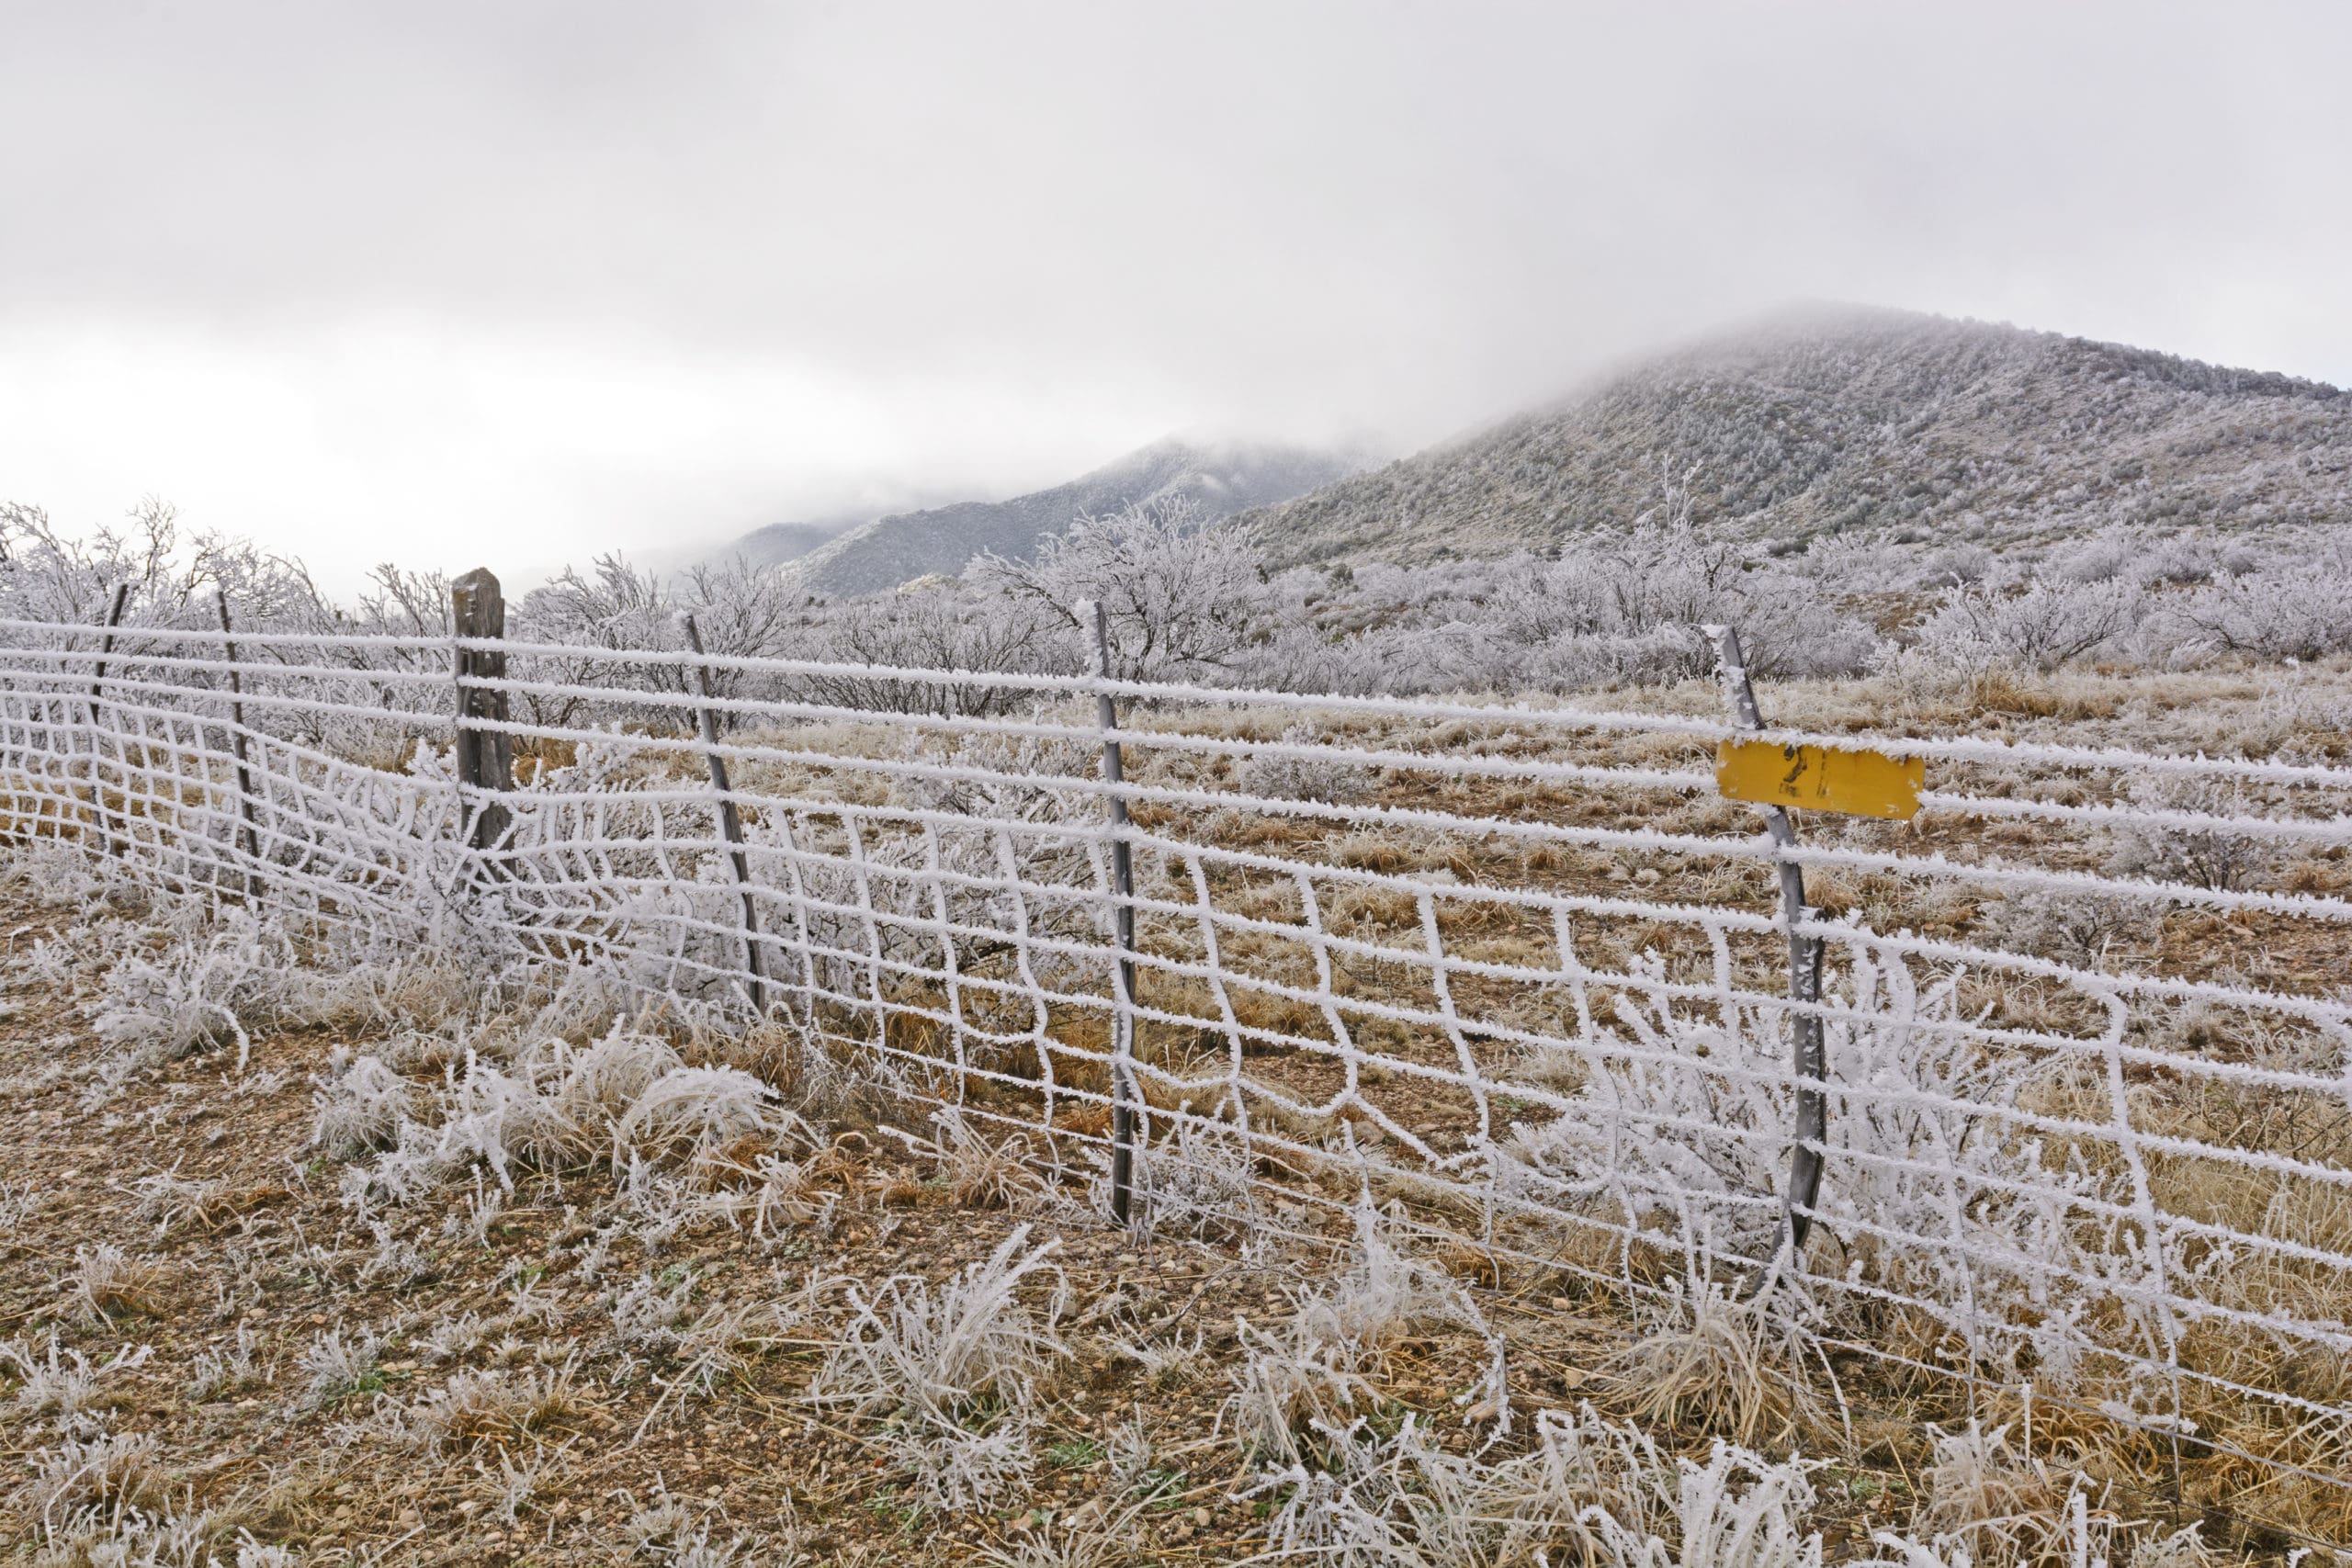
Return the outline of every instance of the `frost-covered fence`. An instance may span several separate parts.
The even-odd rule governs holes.
[[[1126,1041],[1137,1117],[1135,1224],[1232,1236],[1329,1234],[1367,1193],[1473,1274],[1606,1303],[1761,1286],[1835,1364],[1916,1388],[2034,1388],[2035,1409],[2144,1433],[2151,1454],[2224,1456],[2250,1479],[2294,1472],[2337,1480],[2352,1413],[2352,769],[1943,736],[1766,733],[1826,747],[1870,744],[1926,758],[1929,784],[1912,823],[1805,818],[1793,851],[1821,914],[1798,925],[1827,954],[1817,1001],[1791,999],[1772,842],[1714,787],[1721,721],[1657,713],[1287,694],[1127,682],[447,639],[135,629],[102,655],[96,628],[0,621],[0,807],[9,833],[107,845],[155,883],[258,897],[326,956],[428,944],[493,965],[589,968],[644,995],[788,1031],[972,1136],[1021,1137],[1035,1159],[1102,1179],[1113,1123],[1114,1041]],[[502,839],[469,844],[481,806],[457,774],[454,665],[461,652],[503,652],[467,676],[562,723],[467,716],[510,738],[515,765]],[[1776,1259],[1797,1094],[1787,1040],[1801,1015],[1817,1020],[1827,1064],[1821,1174],[1803,1258]],[[1102,777],[1102,695],[1117,698],[1125,778]],[[1116,842],[1132,857],[1132,891],[1114,886]]]

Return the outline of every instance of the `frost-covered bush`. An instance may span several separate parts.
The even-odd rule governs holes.
[[[2214,822],[2177,823],[2154,818],[2122,822],[2116,827],[2107,869],[2115,873],[2223,891],[2241,889],[2268,874],[2278,860],[2278,840],[2258,830],[2226,826],[2227,819],[2260,818],[2266,812],[2241,785],[2199,776],[2133,779],[2127,787],[2130,805],[2151,813],[2190,814]]]
[[[1831,1015],[1825,1026],[1828,1137],[1810,1255],[1837,1257],[1846,1281],[1897,1293],[1929,1314],[1976,1359],[2007,1368],[2030,1346],[2044,1361],[2064,1358],[2073,1321],[2063,1302],[2103,1292],[2069,1280],[2099,1269],[2104,1246],[2084,1229],[2084,1211],[2117,1201],[2114,1174],[2092,1169],[2078,1149],[2062,1154],[1982,1107],[2014,1104],[2042,1069],[2036,1054],[1986,1047],[1962,1027],[1957,973],[1920,982],[1898,954],[1875,950],[1860,935],[1839,945],[1824,996],[1851,1016]],[[1500,1173],[1507,1185],[1593,1208],[1701,1262],[1695,1289],[1732,1259],[1767,1260],[1778,1247],[1794,1089],[1780,1010],[1679,1001],[1635,986],[1615,992],[1612,1027],[1580,1015],[1577,1038],[1560,1050],[1582,1087],[1555,1117],[1518,1128]],[[1815,1311],[1868,1313],[1867,1297],[1833,1292]],[[1656,960],[1636,961],[1634,975],[1662,985],[1665,974]]]
[[[1080,604],[1099,604],[1105,613],[1113,675],[1127,681],[1191,681],[1235,671],[1277,600],[1261,577],[1258,557],[1246,534],[1229,522],[1206,520],[1186,499],[1138,502],[1109,515],[1078,517],[1065,533],[1044,539],[1033,559],[1019,562],[990,555],[974,563],[967,575],[977,586],[1032,613],[1084,668],[1092,668],[1094,627],[1080,621]]]
[[[1260,753],[1246,758],[1236,770],[1235,782],[1240,790],[1256,796],[1342,804],[1361,798],[1372,785],[1372,775],[1363,767],[1321,755]],[[1321,739],[1313,724],[1300,723],[1286,727],[1280,739],[1288,748],[1311,748]]]
[[[1928,656],[1960,671],[2007,667],[2045,671],[2118,646],[2138,627],[2145,607],[2143,591],[2133,581],[2112,578],[2075,581],[2038,581],[2016,594],[1972,584],[1954,587],[1916,631],[1917,647]]]
[[[2156,624],[2165,642],[2190,649],[2208,648],[2268,660],[2315,660],[2352,650],[2352,547],[2338,534],[2307,551],[2295,552],[2239,575],[2220,579],[2194,591],[2171,597],[2160,605]]]

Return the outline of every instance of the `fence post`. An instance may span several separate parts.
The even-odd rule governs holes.
[[[242,687],[229,605],[224,590],[216,586],[215,592],[220,625],[224,637],[224,653],[230,694],[231,735],[243,822],[240,834],[248,862],[247,888],[250,895],[255,876],[253,867],[259,863],[256,804],[250,771],[241,697]]]
[[[702,703],[698,707],[699,723],[710,780],[717,797],[718,822],[728,851],[741,907],[741,941],[750,997],[755,1013],[764,1017],[767,1008],[755,900],[752,886],[739,809],[732,794],[725,759],[718,750],[719,734],[710,668],[702,660],[706,652],[695,616],[689,613],[680,616],[690,647],[697,658],[695,674]]]
[[[487,568],[476,568],[451,583],[453,634],[458,641],[453,660],[458,698],[456,758],[460,788],[478,802],[470,820],[469,846],[488,854],[503,847],[511,829],[511,814],[503,795],[514,789],[512,735],[506,729],[481,728],[481,720],[503,726],[510,717],[509,697],[503,689],[477,683],[505,678],[505,656],[502,649],[463,647],[465,641],[495,641],[504,635],[504,607],[499,581]],[[501,863],[494,857],[488,863],[492,874],[500,874]]]
[[[124,851],[108,826],[103,795],[98,717],[107,664],[115,643],[116,630],[125,610],[130,585],[128,580],[116,583],[105,620],[100,649],[95,663],[87,706],[87,726],[90,737],[89,784],[90,808],[107,856],[119,858]]]
[[[1797,846],[1792,823],[1785,807],[1758,805],[1757,808],[1775,846],[1782,919],[1788,933],[1791,1001],[1801,1004],[1792,1020],[1792,1055],[1796,1089],[1792,1160],[1783,1203],[1782,1236],[1773,1258],[1758,1268],[1749,1286],[1759,1290],[1785,1256],[1792,1265],[1806,1240],[1819,1192],[1826,1124],[1825,1026],[1817,1008],[1821,996],[1823,944],[1816,937],[1800,934],[1797,927],[1816,913],[1806,905],[1802,866],[1786,853]],[[1738,633],[1727,625],[1702,627],[1714,644],[1718,674],[1734,725],[1747,731],[1765,728],[1746,666]]]
[[[1103,734],[1102,773],[1110,789],[1106,797],[1113,833],[1111,847],[1114,927],[1118,950],[1111,1057],[1113,1105],[1112,1206],[1114,1218],[1122,1224],[1128,1223],[1131,1212],[1137,1096],[1133,1069],[1136,993],[1136,944],[1129,818],[1122,792],[1123,757],[1117,733],[1117,709],[1110,693],[1097,690],[1098,724]],[[1080,601],[1073,607],[1082,626],[1091,615],[1097,677],[1108,682],[1112,671],[1106,613],[1099,602]]]

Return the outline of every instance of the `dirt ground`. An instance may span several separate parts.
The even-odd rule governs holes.
[[[935,1164],[869,1123],[827,1126],[831,1215],[757,1236],[716,1219],[650,1247],[626,1238],[583,1279],[582,1245],[615,1194],[610,1172],[528,1178],[477,1239],[467,1221],[476,1192],[455,1190],[395,1213],[389,1242],[414,1247],[395,1270],[371,1266],[388,1244],[338,1200],[334,1163],[311,1147],[312,1079],[348,1039],[326,1029],[259,1035],[242,1077],[219,1050],[142,1073],[95,1105],[88,1071],[112,1051],[69,999],[20,978],[0,1014],[0,1183],[11,1202],[0,1246],[0,1333],[37,1351],[51,1341],[99,1365],[127,1348],[143,1360],[96,1379],[91,1404],[109,1431],[152,1438],[152,1461],[129,1499],[148,1512],[209,1513],[209,1533],[308,1551],[319,1561],[553,1564],[677,1556],[660,1540],[639,1543],[665,1497],[682,1503],[715,1548],[749,1535],[746,1562],[945,1563],[1047,1549],[1099,1520],[1133,1552],[1100,1561],[1227,1562],[1261,1550],[1263,1503],[1238,1499],[1239,1450],[1216,1420],[1227,1389],[1218,1363],[1242,1325],[1279,1319],[1310,1272],[1296,1259],[1242,1260],[1229,1248],[1140,1239],[1092,1213],[1080,1193],[1028,1192],[1009,1207],[961,1205]],[[846,1276],[867,1288],[902,1270],[943,1280],[1024,1226],[1052,1243],[1070,1299],[1034,1488],[1014,1506],[950,1515],[922,1507],[862,1425],[800,1402],[823,1345],[789,1328],[752,1341],[707,1396],[667,1398],[661,1364],[615,1350],[611,1301],[633,1279],[689,1283],[694,1306],[741,1309],[794,1302],[812,1277]],[[368,1427],[371,1411],[420,1395],[467,1369],[560,1375],[566,1390],[520,1428],[489,1430],[429,1453],[401,1448]],[[1478,1345],[1408,1344],[1382,1395],[1459,1426],[1455,1395],[1476,1377]],[[375,1364],[355,1387],[312,1394],[299,1358],[335,1330],[380,1336]],[[1589,1376],[1573,1323],[1532,1338],[1517,1378],[1563,1395]],[[18,902],[0,913],[9,953],[72,931],[73,917]],[[104,1246],[121,1250],[129,1280],[98,1311],[82,1299],[79,1261]],[[21,1400],[1,1416],[17,1474],[54,1434]],[[16,1484],[6,1524],[23,1557],[39,1557],[45,1536],[29,1485]],[[1152,1461],[1121,1488],[1109,1454],[1116,1429],[1140,1419]],[[1121,1355],[1112,1340],[1192,1343],[1201,1355],[1153,1371]],[[199,1201],[162,1214],[139,1183],[165,1173],[203,1189]],[[253,1371],[192,1393],[201,1357],[233,1354],[243,1336]],[[473,1317],[480,1343],[454,1353],[425,1343],[434,1327]]]

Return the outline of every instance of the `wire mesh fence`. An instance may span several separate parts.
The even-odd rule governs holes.
[[[2236,1476],[2254,1517],[2267,1487],[2341,1486],[2352,1411],[2352,908],[2325,873],[2352,848],[2352,769],[1934,735],[1765,732],[1770,740],[1923,757],[1929,784],[1909,822],[1805,816],[1790,848],[1718,793],[1713,757],[1735,724],[1661,713],[1350,698],[452,638],[234,635],[0,622],[0,807],[12,836],[71,840],[158,884],[252,900],[330,958],[435,946],[494,965],[587,968],[650,997],[793,1029],[916,1108],[946,1107],[1135,1205],[1130,1223],[1225,1236],[1330,1235],[1366,1196],[1489,1279],[1607,1301],[1767,1299],[1847,1374],[1948,1400],[2030,1385],[2041,1408],[2135,1436],[2154,1469]],[[462,734],[509,737],[513,780],[460,766]],[[1818,991],[1791,993],[1791,932],[1819,943]],[[1784,864],[1806,873],[1810,902],[1792,926],[1778,895]],[[1800,1141],[1820,1171],[1809,1201],[1788,1180]],[[1821,1066],[1792,1050],[1810,1018]],[[1823,1131],[1799,1139],[1808,1094]]]

